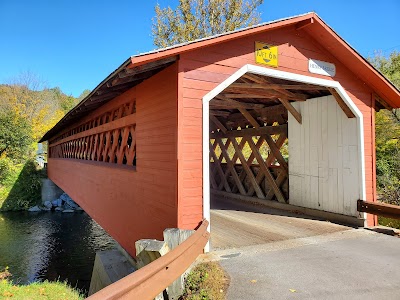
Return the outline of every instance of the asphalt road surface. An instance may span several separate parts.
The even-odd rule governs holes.
[[[212,205],[211,222],[211,241],[214,252],[209,254],[208,259],[218,260],[229,275],[231,281],[228,290],[227,299],[252,299],[388,299],[400,299],[400,238],[364,229],[356,229],[281,211],[260,207],[254,207],[241,203],[225,203],[220,201]]]

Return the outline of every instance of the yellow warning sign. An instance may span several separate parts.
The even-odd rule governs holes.
[[[255,42],[255,55],[256,63],[267,65],[275,67],[278,67],[278,46],[275,46],[260,42]]]

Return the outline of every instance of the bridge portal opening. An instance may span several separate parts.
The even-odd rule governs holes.
[[[361,168],[360,124],[355,114],[334,87],[259,74],[244,73],[211,98],[209,102],[209,183],[211,230],[211,242],[214,249],[264,243],[284,239],[304,236],[295,234],[304,223],[308,229],[302,231],[306,236],[338,229],[334,227],[316,227],[312,230],[314,219],[329,219],[329,216],[338,215],[339,222],[348,223],[359,217],[356,207],[356,202],[362,192],[360,166]],[[293,205],[293,211],[300,207],[322,213],[313,217],[302,216],[310,221],[299,221],[295,213],[291,212],[283,213],[280,209],[288,209],[289,205]],[[265,215],[281,215],[290,219],[294,226],[278,225]],[[267,204],[268,208],[253,204]],[[282,235],[282,227],[286,233]]]

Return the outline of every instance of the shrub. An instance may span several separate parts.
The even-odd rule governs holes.
[[[184,293],[179,300],[220,300],[225,299],[226,290],[228,285],[228,278],[226,274],[218,263],[214,262],[206,262],[198,265],[190,272],[186,278],[185,283],[185,289]]]
[[[41,171],[36,169],[36,165],[33,159],[30,159],[22,165],[14,166],[11,173],[3,182],[3,186],[0,191],[0,210],[23,210],[35,205],[41,200],[41,179],[43,175]]]

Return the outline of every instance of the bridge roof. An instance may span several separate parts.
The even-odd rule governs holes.
[[[39,142],[45,141],[53,137],[60,131],[94,110],[175,62],[178,58],[179,54],[255,34],[266,31],[274,30],[289,26],[296,26],[296,29],[305,31],[329,51],[334,56],[345,65],[376,93],[377,104],[378,108],[400,108],[400,91],[351,46],[345,41],[314,12],[277,20],[193,41],[132,56],[106,78],[86,97],[69,112],[51,129],[45,134]]]

